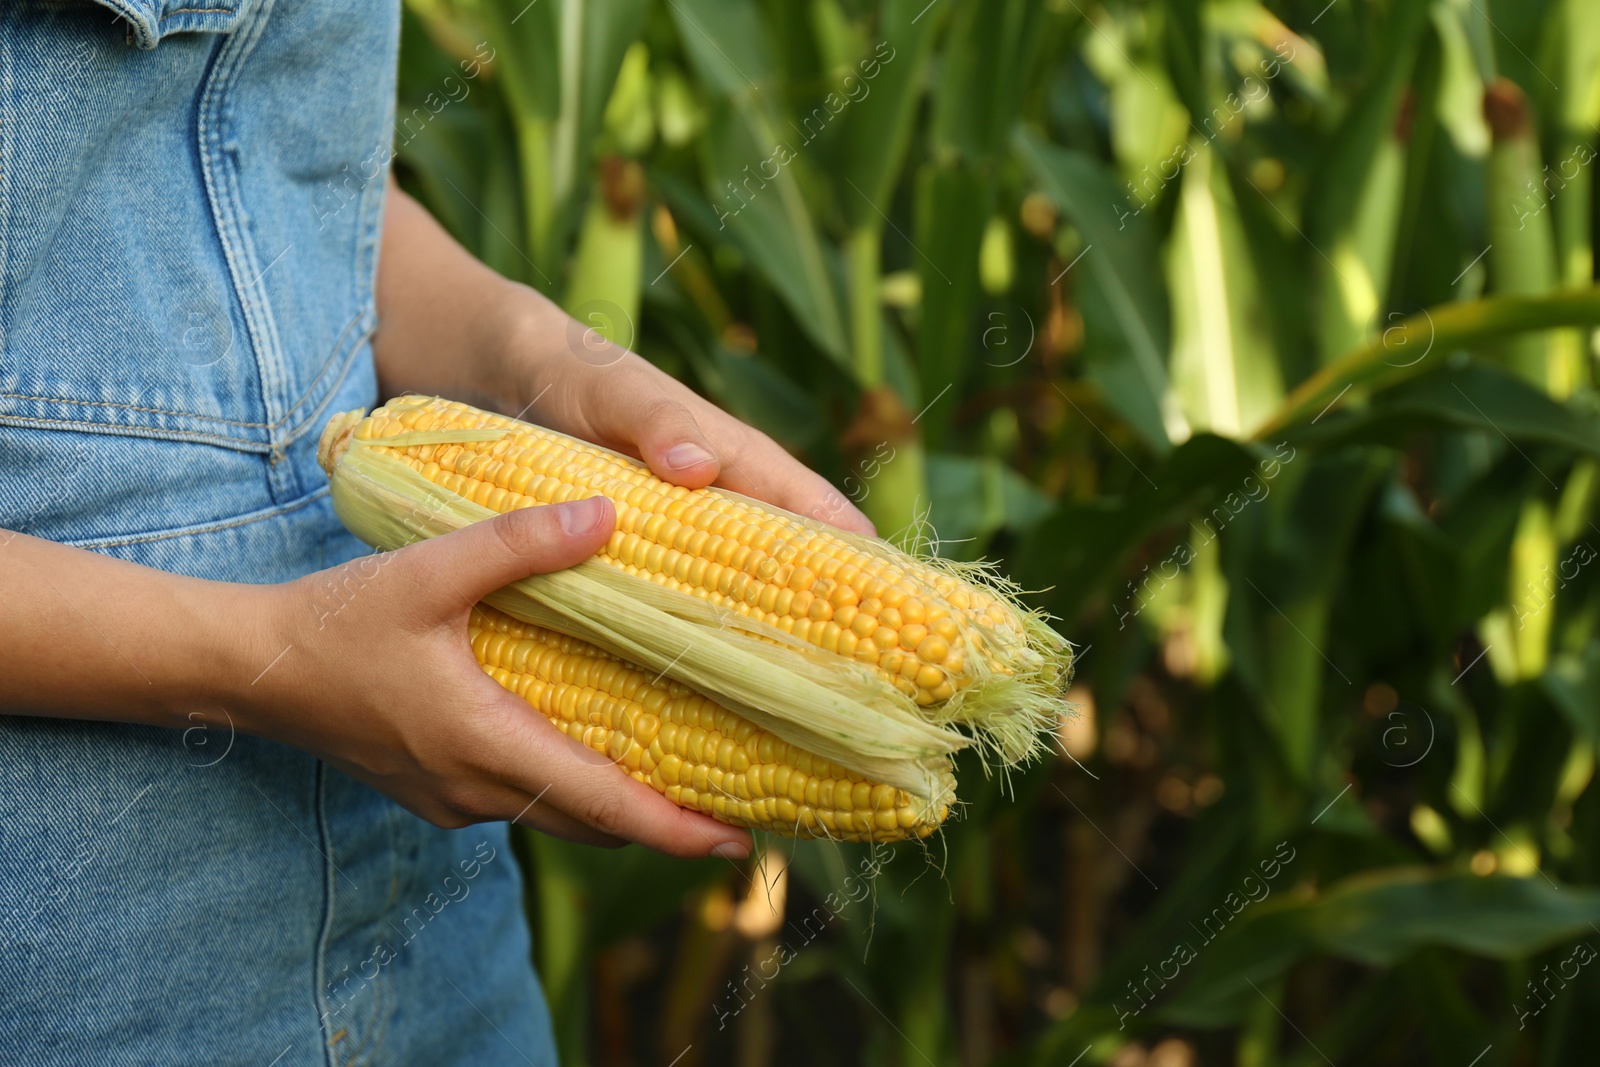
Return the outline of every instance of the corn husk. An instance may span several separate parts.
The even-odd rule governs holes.
[[[952,753],[976,743],[1005,767],[1031,756],[1059,714],[1059,694],[1070,672],[1070,650],[1041,619],[1018,608],[1019,636],[987,635],[1006,663],[1005,670],[988,671],[944,704],[920,707],[875,670],[796,639],[785,632],[692,595],[639,579],[597,558],[563,571],[530,576],[485,598],[489,604],[524,621],[569,634],[698,690],[787,741],[855,772],[933,801],[945,787]],[[481,427],[414,431],[369,440],[361,431],[363,411],[335,416],[324,435],[320,457],[330,474],[334,507],[348,529],[379,549],[390,550],[495,516],[494,511],[430,481],[404,461],[407,448],[496,441],[535,428],[484,412]],[[961,578],[1011,603],[1012,591],[979,571],[965,570]],[[905,554],[881,541],[849,536],[851,545],[913,563]],[[389,413],[434,402],[431,398],[406,397],[386,405]],[[744,499],[722,490],[697,490],[734,499]]]

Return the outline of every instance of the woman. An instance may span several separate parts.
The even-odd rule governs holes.
[[[487,592],[526,574],[572,565],[605,544],[616,516],[603,499],[522,511],[358,565],[367,550],[339,527],[314,452],[328,415],[408,390],[470,398],[641,456],[658,475],[689,487],[714,482],[869,531],[865,520],[767,438],[729,418],[632,354],[599,351],[547,300],[475,263],[411,199],[359,162],[390,155],[399,0],[12,0],[0,6],[0,369],[0,656],[0,1061],[24,1063],[550,1063],[554,1056],[520,909],[521,893],[504,819],[587,844],[639,843],[675,856],[746,856],[749,835],[674,806],[568,739],[479,671],[465,639],[467,607]]]

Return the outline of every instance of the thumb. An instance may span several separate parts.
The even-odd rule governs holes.
[[[405,548],[413,582],[423,590],[427,603],[447,605],[450,614],[480,600],[489,593],[528,576],[566,568],[586,560],[605,546],[616,524],[615,508],[607,497],[597,496],[563,503],[519,509]]]

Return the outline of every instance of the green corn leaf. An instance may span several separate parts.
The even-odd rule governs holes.
[[[1008,365],[1025,355],[1024,322],[1000,323],[1013,343],[1008,349],[991,351],[974,343],[973,319],[979,302],[979,255],[987,207],[994,201],[993,183],[985,174],[971,167],[929,164],[917,176],[915,209],[918,258],[917,265],[922,282],[922,300],[916,352],[920,374],[930,396],[949,386],[958,397],[977,355],[991,365]],[[920,422],[927,440],[936,447],[946,439],[956,404],[936,404]]]
[[[989,540],[1002,529],[1026,530],[1051,510],[1051,501],[998,458],[932,454],[927,459],[927,475],[931,493],[930,520],[940,539],[939,554],[946,558],[969,560],[981,557]]]
[[[1025,588],[1042,590],[1035,599],[1052,614],[1073,619],[1087,599],[1104,588],[1133,549],[1165,525],[1177,525],[1187,509],[1199,507],[1232,490],[1266,464],[1283,459],[1266,446],[1198,433],[1147,470],[1148,483],[1142,475],[1134,478],[1127,496],[1064,504],[1038,524],[1023,541],[1015,562],[1016,579]]]
[[[1291,460],[1290,477],[1278,477],[1276,486],[1264,480],[1235,489],[1199,519],[1208,537],[1221,539],[1225,574],[1231,591],[1224,631],[1241,682],[1258,699],[1262,720],[1276,740],[1288,775],[1299,784],[1310,785],[1317,766],[1324,694],[1355,697],[1354,665],[1329,640],[1331,611],[1358,524],[1371,496],[1394,461],[1381,453],[1339,453]]]
[[[1333,410],[1314,425],[1293,425],[1283,437],[1323,448],[1355,443],[1375,443],[1400,448],[1410,436],[1424,429],[1468,429],[1520,444],[1546,444],[1587,454],[1600,454],[1600,420],[1562,404],[1498,367],[1477,363],[1443,367],[1375,396],[1371,405],[1351,411]]]
[[[773,70],[765,27],[756,6],[722,0],[674,0],[672,7],[680,38],[703,83],[717,94],[711,105],[702,150],[702,169],[707,196],[718,217],[719,233],[724,227],[768,283],[782,297],[801,325],[823,351],[849,371],[848,344],[838,295],[810,207],[793,171],[804,146],[777,117],[777,105],[765,85]]]
[[[1432,307],[1387,329],[1379,337],[1327,367],[1293,390],[1280,409],[1255,431],[1258,438],[1277,436],[1289,423],[1315,420],[1335,404],[1359,399],[1429,370],[1454,350],[1528,332],[1571,326],[1600,326],[1600,288],[1588,288],[1534,297],[1501,296]]]
[[[1174,304],[1172,368],[1173,389],[1191,426],[1224,435],[1241,436],[1282,403],[1283,383],[1266,312],[1260,301],[1261,288],[1250,255],[1231,184],[1213,148],[1202,141],[1193,146],[1193,157],[1181,179],[1178,211],[1167,261],[1167,274]]]
[[[1127,205],[1113,176],[1101,165],[1081,154],[1053,146],[1027,131],[1019,131],[1015,139],[1016,150],[1041,186],[1084,237],[1081,259],[1069,269],[1080,270],[1090,374],[1102,385],[1112,406],[1140,432],[1149,446],[1160,453],[1187,435],[1189,429],[1168,393],[1166,360],[1169,317],[1160,269],[1147,219]]]
[[[481,0],[478,9],[495,52],[495,74],[504,83],[507,99],[521,120],[554,120],[560,106],[562,0],[535,0],[531,5],[522,0]]]
[[[562,12],[560,107],[551,131],[550,170],[551,197],[562,218],[562,233],[577,220],[570,203],[591,165],[593,149],[626,52],[642,32],[650,0],[607,0],[603,3],[565,0]]]
[[[1045,5],[1029,0],[957,0],[951,20],[950,45],[945,51],[934,103],[932,133],[936,155],[956,154],[972,159],[1001,154],[1020,108],[1023,92],[1044,38]]]
[[[837,197],[851,229],[883,226],[881,212],[888,212],[911,137],[917,105],[923,95],[928,61],[942,11],[926,9],[926,0],[884,0],[880,12],[877,41],[833,92],[851,101],[838,120],[841,125]]]
[[[1351,877],[1307,901],[1273,900],[1254,904],[1210,944],[1197,934],[1189,939],[1196,955],[1184,986],[1161,1012],[1163,1020],[1181,1024],[1211,1026],[1236,1021],[1244,1009],[1260,1001],[1251,984],[1259,986],[1307,955],[1331,954],[1369,966],[1389,966],[1430,945],[1497,959],[1510,959],[1593,934],[1592,923],[1600,923],[1600,891],[1588,887],[1554,886],[1539,878],[1482,877],[1398,868],[1384,873]]]

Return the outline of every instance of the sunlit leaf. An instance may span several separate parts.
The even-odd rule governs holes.
[[[1237,437],[1259,423],[1282,402],[1283,382],[1266,313],[1260,302],[1260,286],[1246,244],[1233,192],[1212,148],[1203,142],[1193,147],[1193,157],[1182,177],[1178,211],[1167,261],[1167,274],[1174,304],[1172,371],[1173,387],[1191,427]]]
[[[1600,289],[1590,288],[1534,297],[1498,297],[1445,305],[1425,311],[1389,327],[1369,344],[1323,369],[1292,392],[1281,409],[1256,430],[1257,437],[1270,437],[1292,422],[1313,421],[1352,391],[1351,400],[1433,369],[1454,350],[1522,333],[1568,326],[1600,326]]]

